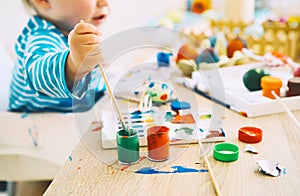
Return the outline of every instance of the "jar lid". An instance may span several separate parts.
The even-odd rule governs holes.
[[[215,159],[224,162],[229,162],[236,161],[238,159],[239,153],[239,148],[235,144],[229,143],[219,143],[214,146],[213,155]]]
[[[272,89],[275,88],[281,88],[282,86],[282,80],[280,78],[271,76],[263,76],[261,79],[261,87],[264,88]]]
[[[288,85],[289,87],[293,85],[297,86],[300,85],[300,77],[294,77],[288,80]]]
[[[288,80],[288,84],[287,85],[289,89],[287,93],[287,96],[296,96],[300,95],[300,77],[295,77],[293,78],[292,78]]]
[[[241,127],[239,130],[238,135],[238,139],[243,142],[248,143],[257,143],[261,141],[262,139],[262,130],[260,128],[248,126],[249,127]]]

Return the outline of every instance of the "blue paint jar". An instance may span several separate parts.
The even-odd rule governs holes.
[[[158,54],[157,52],[157,57],[158,67],[168,67],[170,64],[170,56],[173,54],[169,52],[159,52]]]

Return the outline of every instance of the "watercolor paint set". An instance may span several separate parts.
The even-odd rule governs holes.
[[[169,129],[170,144],[184,144],[197,143],[201,139],[202,142],[209,142],[226,141],[226,134],[218,121],[214,122],[215,120],[212,113],[209,109],[199,109],[198,111],[192,110],[182,110],[179,116],[173,113],[175,111],[167,110],[161,110],[158,108],[154,107],[148,110],[139,110],[136,108],[132,108],[127,111],[122,111],[123,118],[126,126],[138,132],[140,146],[147,146],[147,131],[150,127],[158,125],[168,127]],[[102,148],[107,149],[116,148],[116,133],[122,129],[121,123],[119,122],[116,114],[112,111],[102,111],[101,115],[103,124],[103,127],[101,132]]]
[[[243,82],[243,77],[246,72],[251,69],[267,69],[260,63],[253,63],[255,64],[250,64],[238,66],[234,66],[212,70],[195,71],[192,75],[192,81],[196,83],[195,91],[203,95],[213,99],[230,109],[243,114],[248,117],[253,117],[284,112],[284,108],[278,103],[276,99],[272,99],[264,96],[262,90],[250,91],[246,88]],[[272,75],[282,80],[282,87],[280,90],[281,100],[292,110],[300,110],[300,96],[291,96],[289,97],[285,96],[287,89],[287,82],[292,76],[289,72],[280,67],[278,68],[272,68],[267,71]]]

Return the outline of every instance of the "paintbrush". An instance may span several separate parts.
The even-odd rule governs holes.
[[[300,128],[300,124],[289,108],[285,105],[281,99],[275,92],[275,91],[272,90],[271,92],[272,94],[281,105],[284,109],[285,111],[292,120],[293,122],[294,120],[294,122],[298,128]]]
[[[115,108],[120,122],[124,131],[128,132],[128,135],[130,135],[130,129],[128,129],[125,125],[124,120],[121,113],[118,105],[116,101],[116,99],[112,91],[109,83],[105,73],[104,72],[104,71],[101,64],[98,65],[99,68],[106,85],[108,92],[113,102],[113,104]],[[80,20],[80,23],[85,23],[84,20]]]
[[[125,125],[123,117],[121,113],[115,97],[112,91],[109,83],[105,73],[103,69],[101,64],[98,65],[99,68],[106,85],[106,87],[111,98],[114,106],[116,110],[118,117],[124,131],[128,132],[128,135],[130,135],[130,129],[128,129]]]
[[[201,152],[202,152],[204,157],[205,163],[207,165],[208,169],[212,182],[215,192],[217,196],[221,196],[221,193],[219,187],[217,183],[211,167],[207,157],[204,151],[204,149],[201,141],[199,138],[199,144]]]

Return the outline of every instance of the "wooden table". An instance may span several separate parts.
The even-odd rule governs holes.
[[[221,117],[224,129],[226,130],[228,137],[227,141],[238,145],[240,149],[239,159],[234,162],[226,163],[215,160],[212,155],[212,148],[214,144],[205,144],[204,148],[208,149],[208,158],[217,182],[223,195],[300,195],[299,187],[300,183],[300,131],[286,113],[253,118],[247,118],[240,115],[208,100],[200,96],[196,95],[198,107],[211,108]],[[138,164],[127,167],[120,166],[116,163],[117,157],[115,149],[109,150],[105,150],[101,148],[100,131],[96,122],[85,132],[81,140],[72,153],[72,160],[67,160],[47,190],[45,195],[213,195],[215,194],[209,172],[185,173],[157,174],[138,174],[133,172],[143,167],[157,167],[156,163],[151,162],[147,159],[141,160]],[[175,165],[179,165],[197,169],[206,168],[204,162],[203,156],[200,156],[200,152],[198,144],[191,144],[189,145],[172,145],[172,149],[181,153],[166,162],[160,163],[159,168],[163,170]],[[238,140],[238,128],[248,125],[260,127],[263,131],[263,138],[261,142],[254,145],[260,154],[252,154],[244,151],[246,144]],[[278,161],[280,166],[287,168],[287,174],[276,177],[267,176],[258,172],[257,160],[274,160]],[[193,95],[191,91],[179,87],[182,91],[187,90],[184,94],[187,100]],[[300,121],[300,111],[293,111],[296,118]],[[142,153],[146,153],[146,148],[141,148]]]

